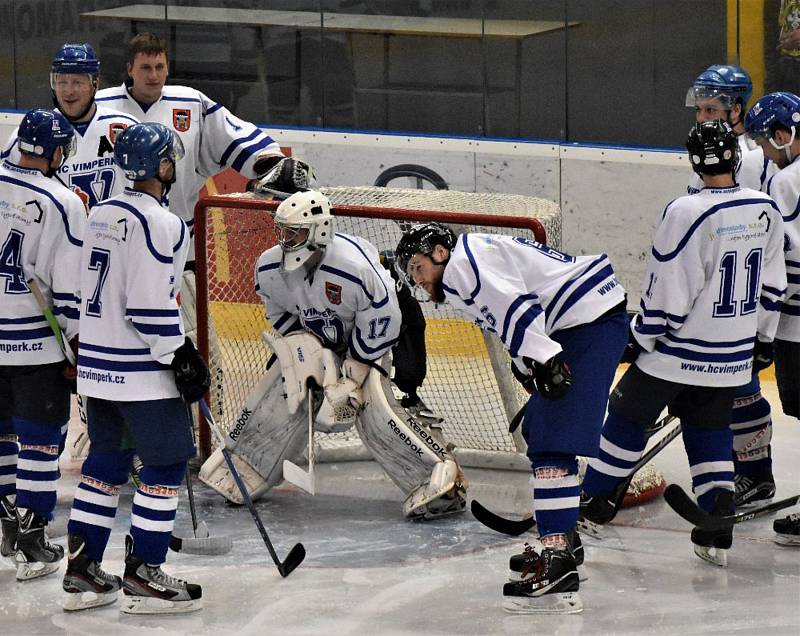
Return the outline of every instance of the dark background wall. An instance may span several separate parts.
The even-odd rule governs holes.
[[[730,50],[727,34],[732,18],[726,0],[402,0],[305,0],[275,1],[200,0],[160,2],[105,0],[0,0],[0,108],[21,109],[50,104],[48,72],[53,53],[66,41],[90,42],[99,50],[104,84],[119,84],[125,77],[125,45],[133,33],[150,29],[169,42],[172,82],[190,84],[254,122],[284,125],[600,143],[640,146],[680,147],[693,116],[683,105],[686,91],[695,76],[709,64],[737,60],[738,46]],[[553,23],[548,31],[522,37],[505,37],[489,34],[461,35],[465,18],[471,26],[498,24],[491,21],[528,21]],[[227,10],[244,9],[252,19],[230,18],[227,23],[189,24],[170,21],[170,9],[189,6]],[[304,26],[254,26],[260,10],[308,12],[313,20]],[[391,16],[425,17],[441,31],[433,34],[386,33]],[[152,4],[154,16],[144,21],[85,15],[103,9],[122,8],[131,4]],[[379,16],[379,28],[356,31],[333,28],[334,15]]]

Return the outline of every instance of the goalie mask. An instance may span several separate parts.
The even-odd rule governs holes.
[[[740,160],[740,153],[737,135],[726,121],[719,120],[695,124],[689,133],[686,145],[693,170],[700,175],[712,175],[729,174],[733,175],[738,168]]]
[[[284,271],[292,271],[298,269],[308,261],[310,257],[332,242],[334,233],[330,202],[324,195],[317,191],[310,190],[295,193],[279,205],[274,218],[277,238],[283,252],[283,260],[282,267]]]

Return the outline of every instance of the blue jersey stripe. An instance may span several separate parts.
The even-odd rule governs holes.
[[[153,360],[145,361],[121,361],[109,360],[79,355],[78,360],[78,365],[82,367],[105,370],[127,372],[136,372],[159,371],[171,370],[170,366],[159,363]]]
[[[219,161],[219,166],[227,166],[229,158],[236,149],[242,145],[256,138],[260,133],[260,131],[256,130],[245,137],[239,137],[229,144],[229,145],[223,153]]]
[[[180,313],[178,309],[126,309],[126,316],[137,316],[160,317],[177,317]]]
[[[37,316],[29,317],[7,318],[0,318],[0,325],[9,324],[21,324],[42,323],[47,321],[42,314]]]
[[[242,168],[247,160],[253,156],[253,154],[261,150],[270,146],[273,142],[271,138],[265,135],[258,142],[243,149],[231,165],[231,168],[237,171],[241,171]]]
[[[540,305],[535,305],[528,308],[517,321],[514,327],[514,331],[509,346],[509,352],[512,357],[518,357],[520,347],[523,343],[525,334],[530,325],[543,311]]]
[[[100,204],[93,209],[97,210],[100,206],[112,206],[121,208],[133,214],[140,222],[143,228],[145,235],[145,239],[148,249],[157,261],[170,265],[173,261],[172,255],[163,255],[157,251],[152,241],[148,224],[146,218],[136,208],[131,205],[118,200],[109,200]]]
[[[70,243],[78,247],[82,247],[82,241],[73,236],[70,230],[68,218],[66,211],[62,204],[49,192],[43,189],[12,177],[0,176],[0,181],[5,182],[31,190],[46,197],[53,203],[60,214],[65,228],[66,235]]]
[[[100,353],[105,353],[117,355],[129,355],[133,356],[140,355],[150,355],[150,348],[122,348],[96,345],[80,342],[79,349],[81,351],[85,350]]]
[[[749,360],[753,357],[753,349],[749,348],[744,351],[725,353],[709,353],[699,352],[684,348],[678,347],[672,347],[658,340],[655,345],[655,350],[661,353],[682,359],[703,362],[715,362],[719,363],[732,362],[737,362]]]
[[[707,218],[720,211],[731,208],[749,205],[766,205],[771,207],[780,213],[779,209],[773,201],[766,199],[739,199],[737,200],[727,201],[713,206],[707,210],[694,221],[674,250],[665,254],[660,254],[653,245],[651,252],[654,258],[660,262],[665,262],[671,260],[677,256],[690,240],[693,234]]]
[[[552,320],[551,327],[555,325],[564,314],[605,280],[614,276],[613,269],[610,264],[606,264],[605,266],[585,280],[574,290],[561,306],[556,315]],[[602,258],[606,258],[604,254]]]
[[[716,342],[690,338],[682,338],[669,333],[665,335],[668,340],[678,343],[692,344],[693,345],[712,348],[733,348],[748,345],[752,346],[755,340],[755,337],[746,338],[735,341],[722,341]]]
[[[168,325],[132,322],[133,326],[141,333],[147,335],[157,335],[165,337],[170,336],[178,336],[182,335],[179,324],[166,324]]]
[[[535,302],[538,301],[538,295],[533,293],[530,294],[522,295],[515,299],[507,310],[500,336],[501,341],[505,342],[512,315],[513,315],[520,306],[527,301],[531,301]]]
[[[10,331],[0,330],[0,340],[30,340],[52,337],[53,333],[49,326],[37,329],[29,330],[21,330]]]

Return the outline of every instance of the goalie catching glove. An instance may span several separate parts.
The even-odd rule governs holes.
[[[201,399],[208,391],[211,383],[209,370],[204,360],[193,344],[190,338],[186,337],[184,344],[175,351],[174,358],[170,366],[174,370],[176,386],[183,399],[188,403],[193,403]]]
[[[316,181],[312,168],[304,161],[292,158],[272,157],[268,156],[257,160],[254,165],[254,169],[260,176],[248,183],[248,189],[258,195],[267,196],[272,196],[284,199],[295,193],[312,189]]]

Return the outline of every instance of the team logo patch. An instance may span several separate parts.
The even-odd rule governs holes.
[[[189,130],[191,123],[191,111],[187,109],[173,109],[173,126],[176,131],[181,132],[186,132]]]
[[[325,291],[327,299],[333,304],[337,305],[341,304],[342,287],[326,280],[325,285]]]
[[[116,122],[109,125],[109,137],[112,144],[115,143],[117,136],[123,132],[127,128],[127,124],[120,122]]]

